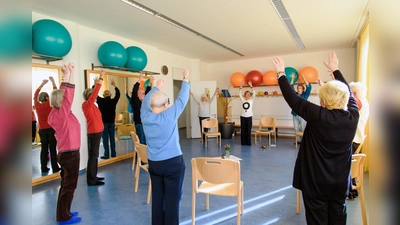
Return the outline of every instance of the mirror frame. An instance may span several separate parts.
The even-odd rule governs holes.
[[[111,158],[98,161],[98,167],[104,166],[109,164],[131,158],[134,156],[134,152],[128,153]],[[50,174],[40,177],[32,179],[32,186],[34,186],[59,179],[61,174],[56,173],[54,174]],[[110,71],[105,70],[105,76],[104,83],[105,83],[104,87],[108,89],[108,76],[119,76],[127,78],[138,78],[141,76],[138,74],[132,74],[132,72],[128,73],[121,73]],[[91,74],[100,74],[100,70],[93,70],[87,69],[84,70],[85,80],[84,80],[86,88],[90,88]],[[56,66],[41,64],[32,63],[32,67],[57,68],[59,68],[59,76],[61,79],[62,75],[61,70],[61,66]],[[145,75],[143,83],[150,77]],[[79,171],[86,170],[85,168]],[[154,84],[151,85],[154,87]]]

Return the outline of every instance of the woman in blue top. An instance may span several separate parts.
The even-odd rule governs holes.
[[[169,103],[169,99],[166,94],[160,91],[165,84],[163,79],[158,80],[156,86],[143,99],[141,110],[141,118],[144,132],[146,137],[148,162],[149,162],[149,169],[152,185],[152,225],[179,225],[179,209],[185,170],[186,166],[182,156],[181,146],[180,148],[177,120],[183,111],[188,101],[190,88],[189,77],[189,72],[184,69],[182,86],[177,98],[172,106],[168,107]]]
[[[301,84],[297,85],[297,92],[296,92],[298,95],[306,100],[308,100],[309,97],[312,89],[312,85],[306,80],[303,74],[301,74],[302,77],[306,85]],[[296,133],[299,132],[304,132],[304,130],[306,126],[306,122],[303,118],[296,114],[296,112],[292,110],[291,113],[293,116],[294,129]],[[290,83],[293,89],[294,89],[294,82],[295,76],[293,73],[291,76],[291,83]],[[298,136],[297,142],[300,143],[302,139],[302,136]]]

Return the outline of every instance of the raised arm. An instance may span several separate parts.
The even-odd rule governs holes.
[[[252,98],[254,102],[255,99],[255,90],[253,86],[252,87],[252,83],[250,80],[248,83],[251,88],[252,92],[251,98]]]
[[[166,113],[168,113],[168,115],[172,115],[172,116],[174,120],[178,119],[181,114],[183,111],[188,101],[189,97],[190,84],[189,81],[189,71],[187,70],[185,70],[182,72],[183,76],[183,80],[180,92],[179,92],[178,96],[173,105],[166,110]]]
[[[145,91],[145,95],[152,89],[154,81],[154,76],[150,76],[150,85],[147,86]]]
[[[34,104],[39,104],[38,97],[39,93],[45,84],[49,82],[48,81],[47,79],[44,79],[41,84],[36,90],[34,94],[33,101],[34,99]]]
[[[49,80],[51,81],[53,88],[53,89],[57,89],[57,86],[53,77],[51,76],[49,76]]]
[[[219,88],[217,87],[215,90],[214,94],[210,100],[209,102],[211,103],[215,98],[219,92]]]
[[[241,92],[242,88],[242,87],[244,83],[242,80],[242,82],[239,89],[239,97],[242,102],[244,102],[245,101],[242,95],[242,90]],[[224,96],[227,97],[229,96]]]
[[[91,95],[87,101],[89,101],[90,104],[93,104],[96,100],[98,96],[98,94],[101,88],[102,82],[103,82],[105,73],[103,69],[102,71],[101,69],[99,78],[96,77],[94,80],[94,89]]]
[[[71,112],[72,104],[74,96],[75,85],[74,82],[74,65],[73,63],[69,63],[67,67],[67,65],[63,65],[62,69],[63,75],[62,79],[63,81],[60,87],[60,89],[64,89],[64,96],[59,110],[61,111],[66,115],[70,113]],[[70,75],[68,77],[68,70]]]
[[[201,103],[198,101],[198,100],[190,90],[190,94],[198,105]]]

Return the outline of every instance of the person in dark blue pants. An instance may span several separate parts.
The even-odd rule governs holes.
[[[190,85],[188,78],[189,73],[186,69],[183,73],[183,80],[181,89],[175,102],[170,108],[169,105],[169,99],[166,94],[160,91],[165,84],[163,79],[158,80],[156,86],[144,98],[142,103],[141,114],[142,123],[147,143],[147,153],[149,165],[149,169],[152,185],[152,225],[179,225],[179,212],[185,169],[186,168],[179,142],[179,136],[177,124],[177,120],[183,111],[188,101]]]

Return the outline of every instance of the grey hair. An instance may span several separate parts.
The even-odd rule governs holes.
[[[83,97],[85,101],[89,99],[89,98],[92,94],[93,93],[93,89],[92,88],[88,88],[86,89],[85,89],[83,93]]]
[[[361,100],[367,99],[366,98],[368,88],[367,87],[364,83],[360,82],[351,82],[349,85],[351,90],[356,93],[358,99],[359,98]]]
[[[47,102],[49,97],[48,93],[46,92],[41,92],[38,96],[38,101],[41,102]]]
[[[58,109],[61,107],[61,103],[64,97],[64,95],[65,91],[62,89],[55,89],[57,90],[53,90],[51,94],[50,103],[51,106]]]
[[[168,103],[168,97],[165,93],[160,91],[156,91],[151,97],[150,102],[150,106],[153,107],[159,107],[163,106],[167,101]]]

